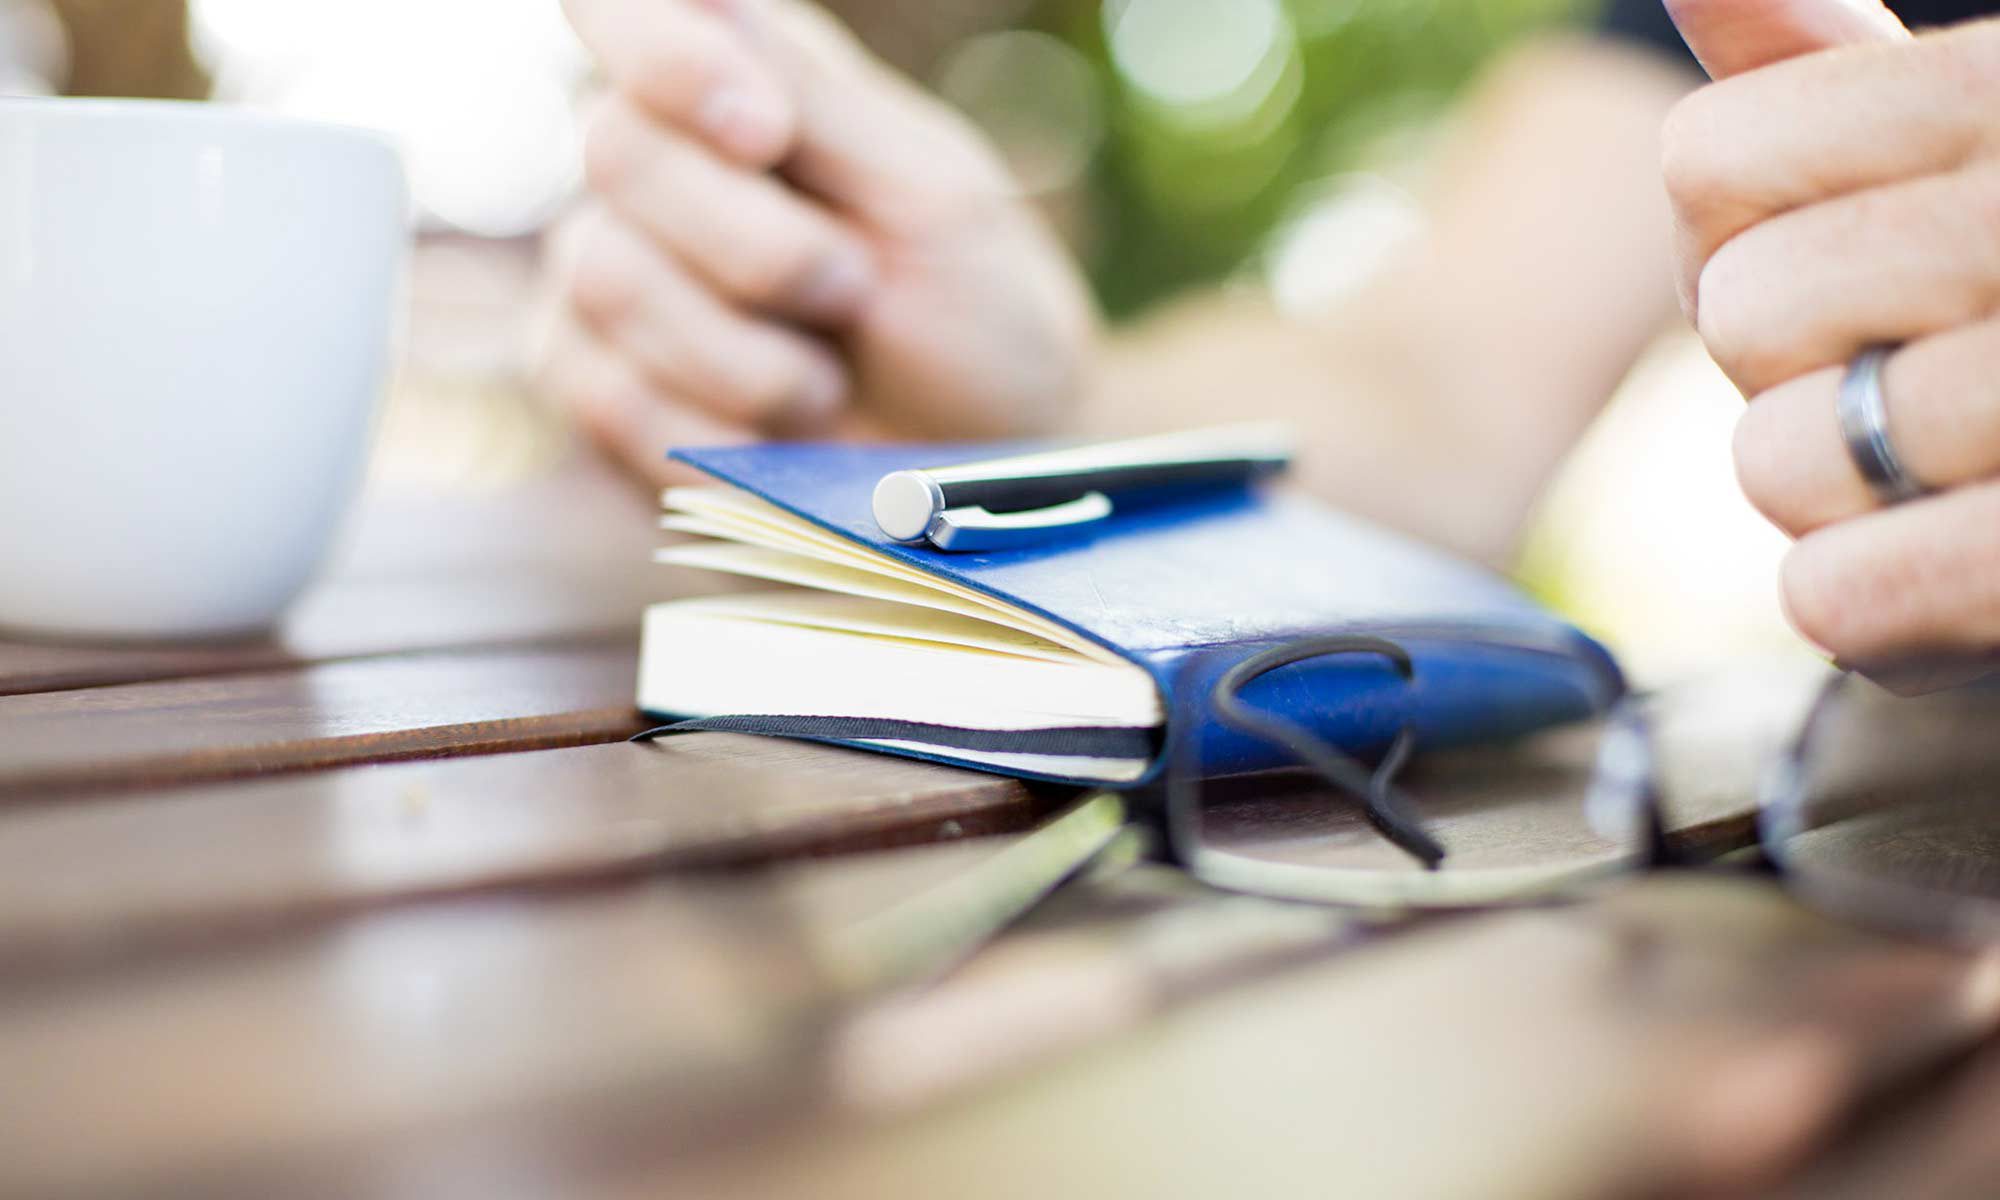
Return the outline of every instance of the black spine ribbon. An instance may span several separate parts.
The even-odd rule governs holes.
[[[814,715],[731,715],[684,720],[647,730],[629,739],[637,743],[688,732],[723,732],[829,741],[905,741],[954,750],[1087,758],[1151,760],[1157,750],[1152,730],[1125,727],[1081,726],[1009,730],[982,729],[900,720]]]

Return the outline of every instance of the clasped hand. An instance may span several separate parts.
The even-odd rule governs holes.
[[[1830,33],[1851,44],[1764,63],[1793,49],[1729,29],[1748,10],[1813,10],[1810,4],[1682,0],[1671,8],[1719,81],[1694,94],[1677,109],[1666,128],[1665,173],[1677,216],[1681,300],[1717,362],[1750,400],[1734,438],[1738,476],[1751,502],[1795,539],[1780,578],[1786,609],[1801,633],[1842,659],[1863,664],[1914,653],[1982,651],[2000,645],[2000,21],[1985,21],[1910,39],[1886,12],[1823,4],[1818,19],[1848,23]],[[1933,494],[1887,506],[1873,495],[1843,441],[1835,402],[1847,364],[1870,346],[1897,345],[1883,372],[1888,434],[1902,465]]]
[[[1094,334],[1094,313],[1074,268],[1015,189],[994,152],[959,115],[887,70],[819,9],[785,0],[567,0],[569,17],[612,85],[585,134],[589,202],[556,237],[564,304],[544,362],[542,384],[611,452],[655,482],[675,478],[663,452],[672,445],[732,443],[762,436],[983,438],[1040,432],[1076,403]]]

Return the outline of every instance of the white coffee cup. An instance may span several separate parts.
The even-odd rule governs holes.
[[[216,637],[267,629],[308,581],[327,551],[363,473],[380,397],[387,383],[409,236],[403,167],[390,143],[368,132],[210,105],[173,102],[0,99],[0,629],[92,637]]]

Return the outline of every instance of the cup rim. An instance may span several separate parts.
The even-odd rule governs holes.
[[[191,126],[215,126],[264,130],[275,133],[319,133],[363,143],[400,157],[400,149],[395,139],[382,131],[358,125],[281,113],[225,102],[206,100],[112,97],[21,96],[0,95],[0,119],[12,113],[25,112],[68,120],[136,119]]]

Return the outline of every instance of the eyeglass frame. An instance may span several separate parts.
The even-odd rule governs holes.
[[[1286,666],[1338,654],[1371,654],[1386,660],[1405,682],[1415,679],[1416,662],[1408,649],[1389,637],[1336,634],[1277,644],[1235,664],[1218,679],[1207,698],[1210,716],[1226,728],[1285,748],[1337,792],[1358,800],[1372,827],[1427,868],[1422,874],[1381,872],[1381,879],[1420,880],[1437,874],[1449,854],[1417,821],[1396,779],[1416,751],[1414,732],[1406,725],[1372,766],[1327,744],[1295,723],[1244,703],[1243,690],[1257,678]],[[1883,879],[1822,868],[1801,871],[1785,854],[1786,843],[1808,829],[1810,763],[1833,713],[1860,675],[1844,668],[1821,685],[1796,732],[1765,768],[1756,790],[1756,843],[1762,866],[1815,906],[1853,918],[1940,934],[1954,940],[1992,940],[2000,931],[2000,902],[1985,920],[1951,919],[1953,896]],[[1555,897],[1585,882],[1712,863],[1717,855],[1696,855],[1673,846],[1665,827],[1659,755],[1644,694],[1626,692],[1609,709],[1584,802],[1592,827],[1622,826],[1634,850],[1622,867],[1588,867],[1575,872],[1524,870],[1518,884],[1499,878],[1487,899],[1458,907]],[[1167,769],[1152,809],[1167,861],[1220,888],[1282,899],[1314,902],[1353,903],[1309,881],[1360,871],[1261,860],[1205,846],[1199,829],[1203,778],[1189,767],[1191,722],[1183,720],[1178,738],[1170,730]],[[1424,887],[1413,885],[1397,904],[1425,903]]]

